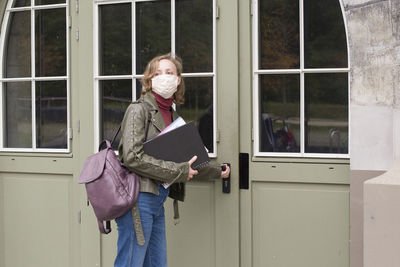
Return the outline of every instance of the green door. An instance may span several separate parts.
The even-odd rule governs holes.
[[[332,1],[332,11],[322,12],[318,1],[259,1],[239,1],[239,44],[240,64],[239,73],[241,178],[240,201],[240,212],[241,266],[266,267],[292,267],[349,266],[349,164],[347,148],[348,122],[347,51],[345,34],[340,3]],[[325,27],[325,31],[317,32],[316,18],[322,20],[325,13],[325,21],[318,21]],[[316,50],[317,42],[323,42],[323,49]],[[312,39],[322,33],[324,38]],[[314,37],[308,35],[313,30]],[[326,41],[334,43],[326,46]]]
[[[219,1],[219,5],[224,6],[224,15],[218,18],[217,3],[211,0],[171,1],[79,1],[79,10],[75,10],[76,23],[72,28],[78,53],[80,96],[80,126],[82,159],[94,151],[100,139],[111,137],[119,122],[127,105],[140,94],[140,79],[146,63],[156,55],[175,51],[182,58],[184,70],[183,75],[186,86],[185,104],[177,109],[187,121],[194,120],[198,126],[200,133],[212,159],[221,163],[228,162],[232,164],[232,184],[230,193],[222,193],[222,180],[209,182],[203,181],[188,182],[185,202],[179,204],[180,223],[174,226],[172,201],[168,200],[165,205],[166,213],[168,260],[169,266],[205,266],[226,267],[239,266],[239,207],[238,170],[238,107],[238,82],[237,78],[238,64],[232,61],[237,55],[237,33],[231,31],[233,25],[237,25],[237,6],[231,4],[229,0]],[[112,266],[116,254],[117,228],[115,222],[112,223],[112,234],[100,236],[91,207],[87,205],[85,192],[82,188],[81,200],[82,216],[82,241],[81,245],[82,266]]]

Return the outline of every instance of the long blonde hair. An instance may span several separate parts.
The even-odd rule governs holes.
[[[184,103],[185,85],[181,75],[182,73],[182,63],[181,59],[177,56],[173,57],[170,52],[167,54],[158,56],[154,58],[148,63],[144,72],[144,75],[141,81],[142,85],[142,94],[141,92],[142,97],[147,93],[152,90],[152,84],[151,79],[156,75],[158,67],[160,61],[164,59],[171,61],[175,66],[177,71],[177,75],[181,80],[180,84],[178,85],[177,90],[174,95],[174,100],[177,105],[185,104]]]

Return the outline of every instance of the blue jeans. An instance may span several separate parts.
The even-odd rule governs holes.
[[[160,185],[159,188],[159,196],[151,193],[140,192],[138,200],[138,205],[145,239],[145,243],[142,247],[137,243],[136,234],[133,225],[132,211],[129,211],[122,216],[116,219],[118,230],[117,255],[114,263],[114,267],[167,267],[166,235],[165,228],[165,221],[164,208],[163,204],[168,196],[169,190]]]

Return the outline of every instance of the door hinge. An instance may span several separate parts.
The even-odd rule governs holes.
[[[254,128],[251,128],[251,139],[253,143],[254,141]]]
[[[80,133],[80,120],[78,120],[77,123],[77,132]]]
[[[72,140],[73,138],[73,129],[72,128],[68,128],[68,136],[69,140]]]
[[[72,23],[72,21],[71,16],[68,16],[68,29],[71,29]]]
[[[78,42],[79,40],[79,28],[77,28],[75,32],[75,38]]]
[[[79,0],[75,0],[75,7],[76,13],[79,13]]]
[[[216,133],[216,142],[219,143],[220,141],[220,130],[217,130]]]
[[[250,15],[253,16],[254,12],[254,8],[255,4],[254,6],[254,0],[251,0],[250,5]]]
[[[220,8],[217,4],[216,8],[215,12],[216,12],[215,14],[217,21],[220,17]]]
[[[77,215],[77,219],[79,224],[81,224],[81,211],[79,211]]]

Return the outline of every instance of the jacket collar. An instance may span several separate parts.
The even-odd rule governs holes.
[[[159,110],[158,105],[156,101],[155,97],[151,92],[147,92],[143,97],[144,102],[148,104],[147,105],[151,114],[152,118],[152,122],[155,127],[160,131],[161,131],[166,128],[166,126],[163,118],[160,111]],[[174,120],[179,117],[179,116],[176,111],[172,108],[172,119]]]

